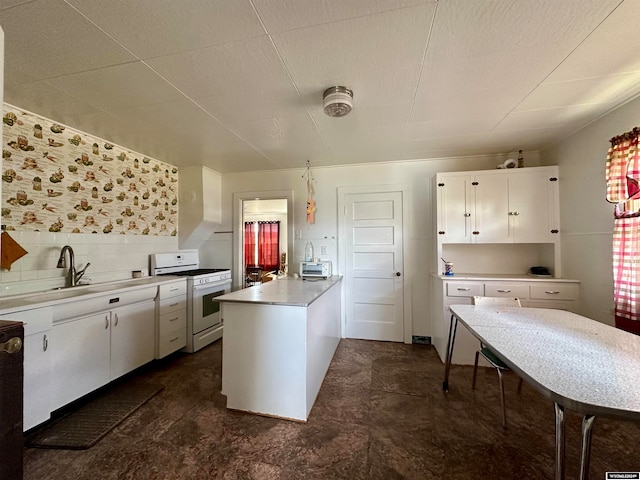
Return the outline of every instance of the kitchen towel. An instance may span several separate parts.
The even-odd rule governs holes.
[[[0,267],[6,270],[10,270],[12,263],[13,263],[28,253],[23,247],[19,244],[5,231],[3,231],[0,236],[0,251],[1,255]]]

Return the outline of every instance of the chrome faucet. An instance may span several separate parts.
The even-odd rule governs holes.
[[[68,270],[66,278],[66,287],[72,287],[76,286],[86,271],[90,264],[91,263],[87,263],[82,270],[76,272],[75,263],[74,252],[71,246],[65,245],[62,249],[57,264],[57,268],[67,268],[67,264],[66,259],[65,252],[69,252],[69,261]]]

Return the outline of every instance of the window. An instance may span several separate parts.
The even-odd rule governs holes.
[[[250,265],[258,265],[262,266],[265,272],[278,270],[280,263],[280,247],[279,243],[280,231],[280,221],[260,221],[258,222],[245,222],[244,235],[244,256],[245,266]]]

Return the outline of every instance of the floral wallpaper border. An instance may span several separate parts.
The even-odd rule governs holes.
[[[47,119],[5,103],[3,120],[2,179],[2,224],[9,230],[85,233],[108,233],[177,236],[178,205],[178,168]]]

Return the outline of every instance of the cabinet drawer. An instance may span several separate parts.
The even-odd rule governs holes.
[[[170,332],[166,335],[159,336],[158,350],[158,354],[157,358],[162,358],[186,346],[186,329],[183,329]]]
[[[523,284],[495,283],[485,283],[485,296],[490,297],[516,297],[521,299],[525,299],[529,297],[529,285]]]
[[[530,299],[565,300],[577,300],[579,295],[579,287],[575,284],[540,284],[538,285],[530,285]]]
[[[186,318],[187,316],[186,309],[172,312],[159,316],[159,335],[162,336],[168,334],[168,332],[174,331],[178,329],[184,329],[186,332]]]
[[[182,310],[186,312],[187,302],[186,298],[184,295],[181,297],[176,297],[164,299],[160,301],[159,308],[159,315],[164,315],[173,312]]]
[[[461,297],[484,296],[484,284],[477,282],[447,282],[447,296],[454,297]]]
[[[160,298],[162,299],[180,295],[186,295],[186,280],[182,280],[174,283],[160,285]]]

